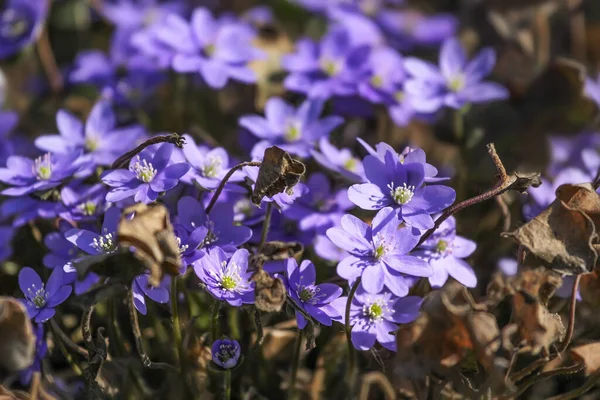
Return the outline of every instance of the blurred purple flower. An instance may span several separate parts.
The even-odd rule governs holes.
[[[73,221],[89,222],[97,220],[107,210],[107,205],[105,199],[108,190],[101,184],[87,185],[75,180],[74,182],[64,187],[61,191],[61,200],[62,204],[58,211],[61,218]]]
[[[90,255],[111,254],[118,250],[118,243],[116,235],[118,224],[121,217],[121,210],[116,207],[111,207],[106,211],[100,233],[89,230],[76,228],[71,229],[65,232],[65,238],[80,249],[85,253]]]
[[[351,336],[352,343],[356,349],[364,351],[372,348],[376,341],[388,350],[396,351],[396,337],[392,333],[396,331],[398,323],[408,323],[414,321],[418,316],[423,299],[418,297],[412,296],[401,298],[397,298],[387,291],[377,294],[368,293],[361,284],[356,292],[350,307],[350,319],[349,323],[352,327]],[[331,304],[341,313],[340,322],[345,323],[345,309],[349,297],[340,297]]]
[[[284,82],[285,89],[306,94],[312,98],[328,99],[333,96],[349,96],[355,94],[357,89],[356,84],[369,75],[366,66],[370,50],[368,45],[353,46],[348,30],[341,26],[335,26],[325,35],[319,44],[309,39],[301,39],[296,42],[296,53],[282,57],[282,65],[289,73]]]
[[[155,35],[157,39],[174,50],[175,55],[172,61],[172,66],[175,71],[182,73],[196,72],[201,74],[207,85],[215,89],[223,88],[230,78],[245,83],[254,83],[256,79],[255,73],[247,66],[248,62],[261,57],[262,53],[251,45],[255,34],[249,26],[227,18],[215,19],[207,8],[196,8],[192,14],[190,22],[175,14],[168,15],[158,26]]]
[[[380,293],[386,287],[397,296],[405,296],[408,292],[409,286],[403,275],[422,277],[429,277],[433,275],[433,269],[427,262],[408,254],[418,242],[419,236],[409,227],[399,228],[401,222],[392,208],[387,207],[380,210],[375,216],[370,226],[354,216],[348,214],[341,218],[341,228],[334,227],[327,230],[327,235],[335,245],[351,253],[337,265],[337,274],[351,283],[362,276],[362,284],[369,293]]]
[[[55,268],[52,272],[45,286],[39,275],[31,267],[23,267],[19,273],[18,279],[20,288],[26,298],[23,302],[27,309],[28,314],[35,322],[40,323],[45,322],[54,316],[55,312],[54,308],[64,302],[70,295],[72,291],[72,287],[65,285],[63,280],[64,274],[62,268]]]
[[[4,261],[11,257],[13,252],[12,244],[12,240],[14,236],[15,232],[14,227],[5,225],[0,225],[0,261]]]
[[[248,241],[253,233],[249,227],[234,225],[234,218],[233,205],[229,203],[217,203],[208,216],[205,212],[204,206],[191,196],[185,196],[178,201],[177,206],[177,223],[188,232],[189,236],[186,243],[186,239],[180,238],[182,245],[189,245],[185,250],[184,254],[189,254],[194,249],[199,249],[193,247],[204,234],[199,247],[203,250],[211,250],[217,247],[222,249],[225,253],[230,254],[236,251],[237,247]],[[200,230],[197,228],[205,228]]]
[[[354,207],[348,198],[346,189],[342,189],[332,193],[329,179],[322,173],[316,172],[309,177],[306,183],[308,189],[308,193],[300,197],[284,211],[285,216],[298,222],[299,229],[303,231],[316,231],[316,233],[323,233],[326,229],[331,227],[343,216],[344,212]]]
[[[368,183],[352,185],[348,190],[348,196],[351,201],[361,208],[369,210],[376,210],[387,206],[391,206],[399,209],[399,216],[409,225],[419,229],[428,229],[434,226],[431,214],[439,212],[452,204],[455,199],[455,192],[452,188],[441,185],[435,185],[423,186],[425,175],[425,162],[402,163],[396,152],[389,149],[385,151],[383,162],[379,157],[371,155],[366,156],[363,162]]]
[[[12,225],[14,227],[20,227],[37,218],[50,219],[56,217],[57,204],[53,202],[40,200],[31,196],[21,196],[19,197],[12,197],[4,200],[0,205],[0,218],[5,219],[14,218]]]
[[[376,17],[378,24],[387,35],[389,43],[395,47],[404,50],[411,50],[416,46],[435,46],[447,39],[455,34],[459,26],[459,21],[455,15],[442,13],[428,15],[416,10],[391,10],[389,9],[379,13]]]
[[[331,144],[327,138],[324,137],[319,140],[319,150],[312,150],[311,153],[316,162],[325,168],[341,175],[348,180],[354,183],[365,182],[365,178],[364,169],[361,160],[353,156],[349,148],[338,149]]]
[[[141,314],[146,315],[147,309],[145,297],[147,296],[154,301],[160,303],[168,303],[170,295],[169,288],[171,277],[166,277],[160,282],[159,286],[155,287],[148,282],[149,274],[142,274],[135,277],[132,283],[131,288],[134,306]]]
[[[137,202],[150,203],[156,201],[160,193],[168,191],[176,186],[180,178],[186,174],[190,168],[187,163],[177,163],[168,165],[173,151],[173,145],[169,143],[164,143],[156,147],[156,152],[151,156],[152,149],[147,148],[131,160],[128,170],[123,169],[107,171],[103,173],[101,178],[104,183],[112,188],[105,197],[108,202],[115,202],[132,198]]]
[[[332,318],[339,318],[340,316],[337,309],[330,305],[331,302],[340,297],[342,290],[339,286],[329,283],[316,284],[316,274],[315,267],[310,260],[305,260],[299,265],[294,258],[287,259],[285,282],[289,297],[301,308],[313,318],[323,325],[332,326]],[[304,329],[308,322],[304,316],[298,311],[294,312],[299,329]]]
[[[224,338],[226,339],[219,339],[214,341],[211,347],[212,359],[215,364],[224,369],[230,369],[235,367],[238,363],[241,353],[241,348],[239,344],[236,340]]]
[[[444,106],[459,109],[468,104],[500,100],[508,98],[509,94],[506,88],[494,82],[482,82],[483,78],[490,74],[496,62],[496,55],[494,50],[490,48],[483,49],[468,63],[465,52],[457,38],[449,38],[442,45],[439,58],[439,67],[432,64],[413,57],[407,58],[404,64],[405,68],[412,77],[405,83],[406,92],[411,95],[411,101],[414,108],[418,111],[426,113],[434,112]]]
[[[212,249],[194,265],[194,270],[199,279],[205,284],[207,290],[212,296],[218,300],[227,302],[232,306],[238,307],[244,304],[250,304],[254,303],[254,284],[249,280],[253,272],[247,272],[249,252],[245,249],[237,249],[229,259],[227,255],[221,248],[216,247]]]
[[[11,56],[17,53],[24,47],[34,41],[40,33],[48,10],[48,2],[44,0],[8,0],[0,6],[0,60]]]
[[[19,372],[19,380],[21,384],[26,386],[30,384],[32,380],[33,374],[36,372],[41,372],[41,365],[46,356],[48,351],[48,347],[46,341],[44,333],[44,325],[41,323],[34,325],[34,333],[36,337],[36,346],[34,360],[32,364],[27,368]]]
[[[456,221],[454,217],[450,217],[444,221],[436,231],[420,246],[412,252],[413,255],[428,261],[433,269],[433,276],[428,278],[430,283],[433,288],[438,288],[444,285],[448,278],[450,276],[467,287],[472,288],[476,287],[477,283],[477,278],[471,266],[462,259],[469,257],[476,250],[476,243],[470,240],[456,234]]]
[[[343,118],[336,116],[329,116],[319,119],[323,109],[324,101],[317,99],[307,99],[297,108],[278,97],[273,97],[268,100],[265,106],[265,117],[254,115],[242,116],[239,121],[240,126],[244,127],[261,140],[254,148],[261,148],[276,145],[290,153],[302,157],[310,157],[310,152],[318,140],[329,135],[333,130],[343,123]],[[253,150],[253,156],[262,158],[262,152]]]
[[[343,259],[349,255],[345,250],[335,245],[329,238],[326,234],[317,234],[315,238],[313,245],[313,249],[317,255],[325,260],[332,262],[339,263]],[[338,227],[339,223],[336,223],[336,227]]]

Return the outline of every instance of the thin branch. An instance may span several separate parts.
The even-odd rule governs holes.
[[[531,377],[522,383],[518,388],[517,392],[509,395],[501,397],[501,399],[511,399],[516,398],[522,394],[531,386],[536,383],[561,375],[569,375],[574,374],[580,371],[585,368],[585,364],[582,361],[573,365],[565,367],[557,368],[553,370],[539,373]]]
[[[181,149],[185,143],[185,138],[180,135],[176,133],[171,133],[173,134],[158,136],[154,137],[147,140],[132,150],[123,154],[112,164],[111,169],[119,169],[124,168],[131,159],[142,151],[149,146],[156,144],[163,143],[171,143],[175,145]]]
[[[345,332],[347,341],[349,362],[348,361],[348,366],[347,379],[350,385],[352,384],[355,372],[356,357],[352,341],[352,336],[351,334],[352,328],[350,324],[350,316],[351,304],[353,300],[355,294],[360,284],[361,280],[359,277],[355,282],[351,288],[347,301],[345,312]]]
[[[529,186],[538,187],[541,183],[540,174],[519,174],[514,172],[508,176],[504,166],[496,151],[494,143],[487,144],[489,154],[496,167],[500,181],[490,190],[479,195],[453,205],[446,209],[439,218],[435,221],[434,226],[423,235],[417,245],[418,247],[433,234],[446,219],[460,211],[471,206],[498,196],[508,190],[516,190],[522,193],[526,191]]]
[[[589,376],[585,383],[577,388],[563,394],[555,396],[548,398],[548,400],[568,400],[577,399],[581,397],[585,393],[592,389],[600,379],[600,371],[597,372]]]
[[[516,372],[510,376],[510,381],[515,382],[521,380],[545,364],[550,361],[550,357],[546,355],[542,358],[538,359],[530,364],[526,367]]]
[[[73,352],[87,359],[89,355],[88,351],[75,343],[60,327],[54,319],[50,319],[50,326],[53,334],[57,335],[57,339],[61,340],[66,346],[68,348]]]
[[[253,318],[257,336],[256,341],[254,346],[257,348],[261,347],[263,343],[265,338],[264,334],[264,330],[262,324],[261,316],[260,312],[261,311],[256,308],[254,308],[253,313]]]
[[[358,400],[367,400],[371,397],[369,397],[371,387],[375,385],[379,387],[384,394],[386,400],[392,400],[396,399],[396,394],[394,388],[386,376],[382,372],[375,371],[365,374],[362,380]]]
[[[498,195],[500,196],[495,197],[495,199],[502,213],[503,219],[503,231],[506,232],[510,230],[511,224],[511,215],[510,210],[507,204],[502,195]]]
[[[214,194],[209,204],[206,209],[206,214],[209,214],[219,197],[224,188],[224,187],[227,182],[236,171],[241,169],[247,166],[260,166],[261,162],[254,161],[252,162],[243,162],[231,168],[221,181]]]
[[[93,341],[91,330],[91,319],[95,306],[91,305],[84,313],[82,319],[82,323],[81,328],[85,346],[87,350],[88,355],[87,356],[89,361],[90,356],[94,354],[95,347]]]
[[[42,67],[48,79],[49,84],[53,92],[57,93],[62,91],[64,84],[64,80],[60,70],[57,65],[55,57],[52,50],[48,34],[48,30],[46,26],[44,26],[41,34],[36,44],[39,57]]]
[[[564,352],[566,350],[572,339],[574,331],[576,312],[577,294],[582,274],[576,276],[573,286],[570,302],[570,308],[568,325],[567,332],[565,338],[560,347],[558,351],[559,354]]]

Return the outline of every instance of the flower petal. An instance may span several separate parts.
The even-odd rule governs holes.
[[[420,277],[428,277],[433,275],[433,269],[427,262],[413,256],[406,256],[393,255],[384,258],[384,261],[387,266],[399,272],[409,275]]]

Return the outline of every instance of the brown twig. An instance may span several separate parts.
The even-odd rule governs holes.
[[[534,384],[551,378],[556,376],[563,375],[569,375],[574,374],[580,371],[585,368],[585,364],[582,361],[573,365],[565,367],[557,368],[553,370],[539,373],[532,376],[521,384],[518,388],[516,393],[501,397],[500,399],[511,399],[516,398],[525,392],[528,388]]]
[[[550,361],[550,357],[546,354],[545,356],[533,362],[526,367],[516,372],[510,376],[510,381],[515,382],[521,380],[545,364]]]
[[[266,209],[265,214],[265,218],[263,222],[263,226],[262,228],[260,240],[257,250],[258,253],[261,253],[266,242],[270,226],[272,212],[273,206],[273,202],[269,202]]]
[[[75,343],[60,327],[54,319],[50,319],[50,326],[52,331],[57,337],[57,339],[61,340],[71,351],[87,359],[89,355],[88,351]]]
[[[531,186],[537,187],[541,184],[540,173],[532,174],[519,174],[514,172],[508,175],[504,166],[496,151],[494,144],[490,142],[487,146],[489,154],[496,167],[500,181],[490,190],[479,195],[453,205],[446,209],[439,218],[435,221],[434,226],[425,233],[418,242],[417,246],[421,245],[424,241],[432,235],[446,219],[460,211],[473,205],[490,199],[497,196],[509,190],[516,190],[523,193]]]
[[[582,274],[576,276],[573,286],[570,302],[570,306],[568,326],[566,335],[564,340],[561,344],[558,353],[562,353],[566,350],[572,339],[574,331],[577,298],[577,294]]]
[[[129,161],[135,156],[149,146],[156,144],[163,143],[171,143],[175,145],[181,149],[185,143],[185,139],[180,135],[176,133],[173,133],[168,135],[157,136],[149,139],[142,143],[134,149],[121,155],[118,159],[113,162],[111,169],[119,169],[124,168]]]
[[[511,214],[508,206],[502,195],[498,195],[500,196],[495,197],[495,199],[502,213],[503,217],[503,231],[506,232],[510,230],[511,222]]]
[[[221,181],[214,194],[209,204],[206,209],[206,214],[209,214],[212,209],[216,203],[216,202],[224,188],[224,187],[227,182],[236,171],[241,169],[247,166],[260,166],[262,162],[255,161],[250,162],[243,162],[231,168],[229,171]]]
[[[59,68],[52,50],[48,34],[48,28],[44,27],[36,44],[37,49],[40,61],[46,75],[52,91],[56,93],[61,92],[64,86],[64,80]]]
[[[358,400],[368,400],[369,398],[370,390],[372,386],[377,385],[381,390],[384,394],[386,400],[392,400],[396,399],[396,394],[394,388],[386,376],[382,373],[378,371],[374,371],[364,375],[361,383]]]
[[[592,389],[600,379],[600,371],[597,372],[589,376],[585,383],[577,388],[563,394],[555,396],[548,398],[548,400],[570,400],[580,398],[585,393]]]

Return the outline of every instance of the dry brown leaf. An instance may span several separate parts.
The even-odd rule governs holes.
[[[585,366],[585,371],[586,377],[597,372],[600,370],[600,342],[595,342],[593,343],[586,344],[575,347],[570,350],[572,357],[576,360],[580,360],[584,362]]]
[[[270,274],[262,269],[259,269],[251,278],[252,281],[256,282],[255,291],[255,305],[258,310],[266,312],[280,312],[286,300],[286,294],[285,287],[282,280],[278,278],[271,277]]]
[[[5,297],[0,297],[0,369],[12,372],[20,371],[30,366],[34,360],[36,345],[36,339],[33,328],[25,308],[22,303],[13,298]]]
[[[598,254],[594,246],[599,244],[594,221],[598,221],[600,216],[600,201],[591,184],[582,184],[578,185],[561,185],[556,192],[557,199],[545,210],[539,215],[515,231],[505,235],[513,238],[528,250],[525,259],[525,264],[534,265],[543,265],[562,274],[573,275],[589,272],[596,265]]]
[[[583,274],[581,278],[579,290],[581,295],[582,301],[595,307],[600,306],[600,270],[596,269],[588,274]]]
[[[154,286],[158,286],[165,274],[173,276],[178,275],[181,265],[181,261],[179,249],[172,226],[170,222],[168,210],[163,205],[157,204],[147,205],[139,203],[124,210],[116,232],[121,246],[131,246],[136,248],[134,255],[150,272],[149,283]]]

